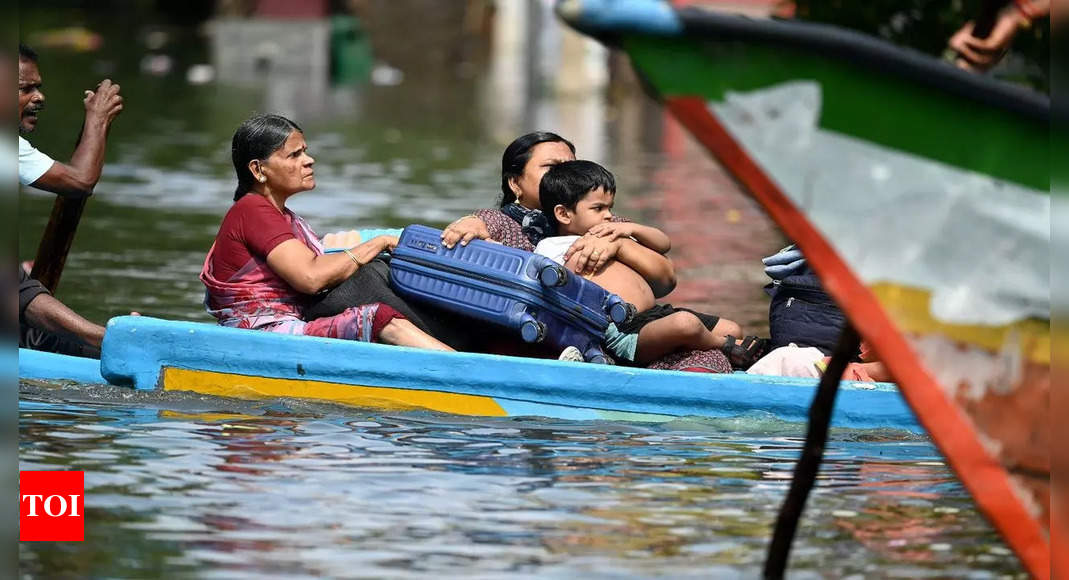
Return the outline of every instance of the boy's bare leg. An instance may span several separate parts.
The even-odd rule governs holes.
[[[669,353],[681,350],[706,350],[714,348],[712,333],[706,329],[697,317],[687,312],[677,312],[647,324],[639,332],[635,358],[637,364],[644,365],[660,358]]]
[[[712,330],[708,332],[713,336],[713,344],[712,348],[720,349],[726,342],[727,336],[733,336],[740,339],[743,338],[742,328],[736,322],[724,318],[720,318]]]
[[[449,346],[422,331],[407,319],[394,318],[381,329],[379,339],[384,343],[403,346],[408,346],[432,350],[453,351]]]
[[[728,335],[741,337],[741,328],[733,321],[721,318],[712,330],[707,329],[698,317],[689,312],[681,311],[649,323],[640,330],[635,358],[637,364],[643,365],[656,360],[672,352],[686,350],[716,350],[723,346]]]

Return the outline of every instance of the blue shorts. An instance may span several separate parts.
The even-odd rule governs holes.
[[[610,322],[604,336],[604,347],[616,358],[633,362],[637,348],[638,336],[638,332],[630,333],[622,333],[615,324]]]

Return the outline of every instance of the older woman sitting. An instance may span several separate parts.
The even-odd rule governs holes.
[[[384,343],[440,350],[453,350],[415,326],[393,307],[379,302],[351,306],[337,315],[306,322],[302,313],[312,296],[343,282],[383,251],[396,246],[397,238],[382,235],[338,254],[325,254],[316,235],[304,220],[285,206],[290,196],[315,188],[313,158],[309,155],[302,130],[293,122],[278,115],[261,115],[246,120],[233,135],[232,156],[238,182],[233,205],[227,213],[205,261],[200,277],[207,288],[206,306],[222,325],[276,332]]]

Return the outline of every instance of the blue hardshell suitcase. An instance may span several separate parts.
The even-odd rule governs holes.
[[[634,307],[617,296],[574,274],[547,257],[493,243],[477,240],[448,249],[440,242],[441,231],[421,225],[412,225],[405,228],[390,260],[391,284],[400,296],[428,303],[459,314],[518,331],[526,342],[543,342],[557,349],[576,346],[588,362],[611,363],[601,346],[609,322],[623,323],[633,315]]]

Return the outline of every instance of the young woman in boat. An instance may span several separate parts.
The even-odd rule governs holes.
[[[542,213],[539,186],[544,174],[555,164],[576,159],[574,144],[554,133],[541,131],[526,134],[516,139],[505,149],[502,159],[501,187],[502,197],[498,208],[479,210],[452,223],[443,231],[442,239],[447,248],[459,243],[464,245],[473,239],[489,239],[511,247],[533,251],[538,240],[551,233],[548,220]],[[639,244],[633,240],[586,235],[579,238],[569,250],[569,255],[578,254],[577,267],[584,273],[592,273],[614,257],[623,244]],[[718,350],[704,350],[670,354],[646,366],[658,369],[684,369],[731,373],[732,368],[726,356]],[[675,287],[675,276],[671,261],[665,256],[657,254],[632,266],[648,283],[656,298],[664,297]],[[629,221],[625,218],[614,217],[612,221]]]
[[[539,185],[544,174],[555,164],[576,159],[574,145],[559,135],[549,132],[533,132],[517,138],[506,149],[502,157],[501,200],[498,209],[485,209],[479,210],[452,223],[443,230],[442,239],[445,246],[452,247],[457,243],[465,246],[471,239],[489,239],[511,247],[533,251],[537,241],[551,233],[549,223],[542,211],[539,196]],[[582,237],[571,249],[571,253],[579,254],[580,269],[585,273],[591,273],[615,256],[619,245],[612,240],[591,235]],[[647,280],[658,298],[665,295],[675,287],[674,271],[670,261],[662,255],[634,266]],[[638,244],[632,240],[621,240],[622,243]],[[615,216],[612,221],[630,221]]]
[[[290,196],[315,188],[314,159],[309,155],[302,130],[294,122],[277,115],[260,115],[244,121],[232,138],[232,157],[238,180],[234,204],[224,217],[215,241],[208,254],[200,276],[207,289],[205,301],[207,308],[224,326],[401,345],[438,350],[453,349],[421,330],[390,304],[371,302],[351,306],[336,315],[306,322],[304,309],[314,295],[338,285],[398,242],[394,236],[379,236],[338,254],[325,254],[317,236],[304,220],[285,206]]]

